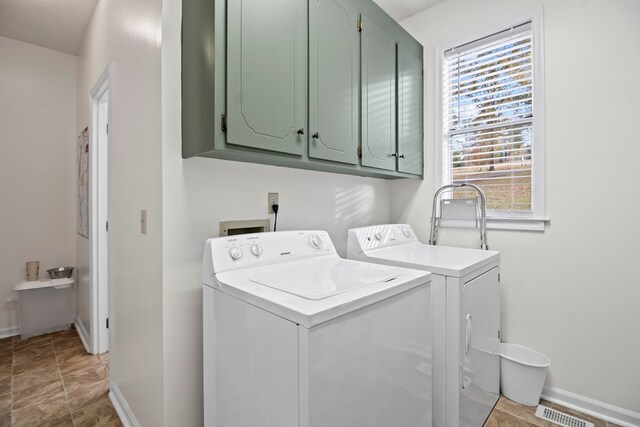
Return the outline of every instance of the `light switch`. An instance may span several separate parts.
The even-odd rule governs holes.
[[[146,235],[147,233],[147,211],[148,210],[144,209],[142,211],[141,209],[140,224],[140,229],[141,233]]]

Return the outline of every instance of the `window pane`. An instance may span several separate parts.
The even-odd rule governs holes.
[[[487,200],[487,209],[531,211],[531,152],[532,135],[530,123],[511,126],[503,126],[484,130],[461,133],[449,139],[451,183],[470,183],[480,186],[485,193]],[[465,197],[462,192],[456,191],[453,197]]]
[[[533,78],[531,34],[529,30],[515,37],[508,36],[501,40],[492,39],[490,43],[462,52],[458,55],[448,55],[445,61],[443,82],[446,138],[445,161],[446,179],[451,183],[470,183],[480,186],[485,192],[488,209],[509,211],[532,212],[532,180]],[[461,191],[455,191],[453,197],[469,197]]]

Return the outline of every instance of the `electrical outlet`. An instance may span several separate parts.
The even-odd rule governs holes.
[[[274,214],[272,207],[273,204],[279,205],[279,193],[268,193],[268,213],[270,214]]]

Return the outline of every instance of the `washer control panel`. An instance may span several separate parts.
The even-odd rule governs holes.
[[[212,265],[209,272],[212,275],[219,272],[268,264],[325,255],[337,255],[335,248],[327,232],[319,230],[311,230],[309,231],[290,231],[270,233],[257,233],[208,239],[205,245],[204,262]]]
[[[348,246],[349,250],[355,250],[358,252],[400,244],[413,242],[417,242],[418,240],[410,225],[404,224],[387,224],[381,225],[364,227],[349,230],[348,239]]]

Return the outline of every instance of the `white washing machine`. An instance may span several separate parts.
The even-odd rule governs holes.
[[[500,340],[500,252],[430,245],[420,243],[409,225],[401,224],[364,227],[350,230],[348,236],[348,258],[381,264],[426,270],[432,272],[433,391],[433,426],[466,426],[479,427],[483,425],[499,397],[500,371],[498,348]]]
[[[204,364],[205,427],[389,427],[420,427],[432,425],[431,402],[431,381],[430,274],[420,271],[342,259],[337,254],[328,234],[322,231],[288,231],[273,233],[260,233],[209,239],[205,244],[203,268]]]

